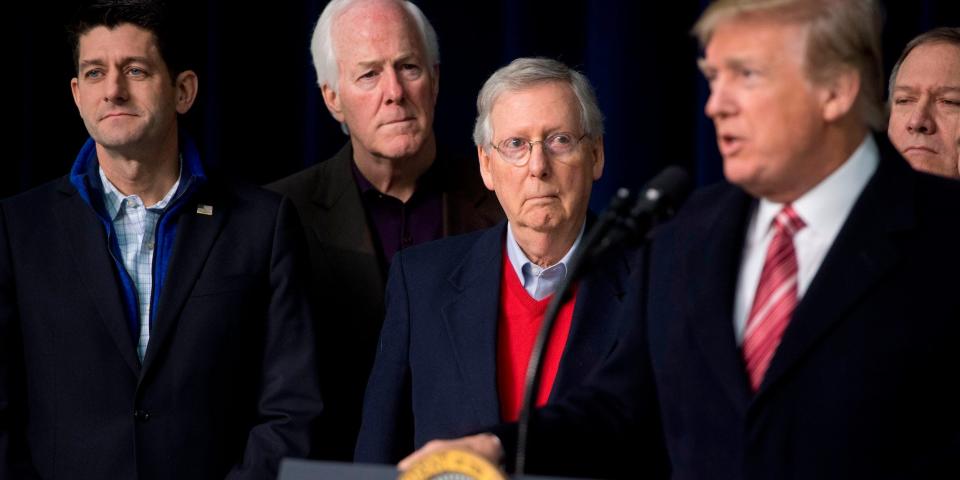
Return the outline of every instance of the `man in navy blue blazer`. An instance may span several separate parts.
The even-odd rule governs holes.
[[[602,117],[587,78],[553,59],[518,59],[494,73],[479,92],[475,134],[480,171],[487,188],[494,191],[509,220],[487,230],[434,242],[400,252],[392,264],[387,291],[387,311],[373,371],[369,379],[355,461],[394,463],[431,439],[457,437],[498,421],[515,419],[521,402],[523,379],[533,342],[551,295],[566,274],[567,264],[585,230],[590,189],[603,170]],[[547,351],[544,388],[538,393],[539,404],[556,399],[576,387],[613,347],[620,331],[618,317],[634,264],[623,252],[597,268],[577,286],[575,296],[565,307]]]
[[[672,479],[955,478],[960,472],[960,395],[954,381],[960,364],[959,256],[953,254],[960,239],[960,183],[914,171],[874,132],[884,129],[879,6],[872,0],[719,0],[707,9],[694,29],[705,49],[700,65],[712,89],[704,111],[714,122],[726,180],[695,195],[676,219],[659,231],[648,250],[643,296],[633,312],[635,327],[585,388],[538,412],[532,423],[527,461],[532,471],[565,471],[566,466],[597,461],[580,453],[619,435],[647,435],[659,425]],[[515,426],[501,425],[487,433],[430,445],[400,465],[404,468],[431,451],[452,446],[472,449],[496,461],[515,448]],[[626,477],[657,477],[658,458],[638,449]]]
[[[71,82],[73,97],[91,137],[82,148],[69,175],[0,203],[0,478],[147,479],[274,479],[282,456],[305,456],[310,449],[309,427],[321,408],[309,308],[306,302],[303,233],[290,202],[259,188],[233,185],[205,172],[195,145],[178,128],[178,115],[188,112],[196,97],[199,81],[184,59],[172,12],[155,1],[90,4],[79,12],[73,31],[77,75]]]

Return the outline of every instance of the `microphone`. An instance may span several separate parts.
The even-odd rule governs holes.
[[[532,351],[527,368],[522,406],[519,415],[515,473],[522,475],[524,471],[527,439],[529,428],[529,423],[540,381],[540,367],[546,344],[562,305],[569,300],[571,286],[602,258],[611,252],[626,246],[637,246],[648,240],[648,235],[654,226],[672,216],[690,193],[691,183],[688,175],[681,167],[672,166],[665,169],[646,184],[632,203],[629,190],[622,188],[617,191],[608,208],[601,214],[596,223],[584,237],[578,250],[572,256],[566,276],[559,286],[549,305]]]
[[[597,238],[585,244],[590,249],[584,249],[589,264],[600,258],[610,251],[621,246],[635,246],[641,244],[655,225],[671,217],[690,193],[692,185],[686,172],[681,167],[669,166],[642,187],[632,207],[623,214],[624,195],[629,196],[625,189],[620,189],[606,212],[612,212],[611,224],[602,230],[592,229],[591,234],[596,231]],[[605,219],[602,215],[598,227]]]

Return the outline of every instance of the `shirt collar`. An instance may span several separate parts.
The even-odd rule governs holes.
[[[432,191],[438,182],[439,171],[440,167],[436,158],[429,168],[424,172],[420,176],[416,181],[414,195],[418,195],[418,193]],[[350,161],[353,177],[361,195],[366,195],[369,193],[382,194],[363,174],[358,167],[355,161]]]
[[[127,196],[123,194],[116,187],[106,176],[102,168],[98,166],[98,173],[103,187],[105,208],[110,219],[115,219],[126,200],[137,195],[131,195]],[[144,207],[150,210],[160,211],[164,210],[171,201],[178,189],[181,180],[183,167],[182,156],[181,157],[177,180],[172,186],[161,200],[154,205]]]
[[[860,194],[878,167],[879,161],[879,153],[877,145],[872,135],[868,134],[849,159],[836,170],[818,184],[792,203],[792,207],[806,225],[805,230],[816,232],[839,230]],[[784,204],[770,201],[766,199],[760,199],[755,225],[752,235],[755,240],[763,237],[770,228],[774,218],[782,209]]]
[[[517,241],[512,231],[512,227],[509,221],[507,224],[507,230],[506,247],[508,258],[514,270],[524,287],[526,287],[526,278],[524,274],[525,268],[532,272],[536,272],[537,270],[546,271],[554,269],[558,269],[562,271],[562,277],[565,277],[567,266],[573,254],[576,250],[583,236],[585,228],[585,220],[575,241],[565,255],[556,264],[543,268],[536,265],[524,254]]]

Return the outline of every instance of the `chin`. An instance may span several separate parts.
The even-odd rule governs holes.
[[[949,177],[958,177],[958,173],[956,169],[956,165],[946,159],[938,159],[924,158],[923,160],[915,159],[908,159],[908,161],[914,169],[925,172],[937,175]]]
[[[523,226],[537,232],[548,233],[556,230],[562,222],[560,220],[561,216],[551,212],[542,213],[528,216],[522,223]]]
[[[742,160],[730,160],[724,159],[723,166],[724,176],[728,182],[746,188],[752,181],[756,177],[757,173],[751,169],[747,163]]]
[[[118,133],[100,134],[93,136],[95,141],[100,145],[107,148],[118,149],[138,143],[143,136],[136,133],[126,132],[128,133]]]
[[[422,149],[423,143],[420,139],[412,138],[408,138],[404,139],[397,139],[391,142],[381,150],[381,156],[389,158],[402,158],[414,156]]]

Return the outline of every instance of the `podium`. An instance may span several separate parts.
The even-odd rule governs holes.
[[[357,464],[340,462],[333,462],[286,458],[281,463],[277,480],[396,480],[399,474],[395,467],[387,465]],[[511,480],[573,480],[559,477],[551,477],[523,475],[511,477]]]

